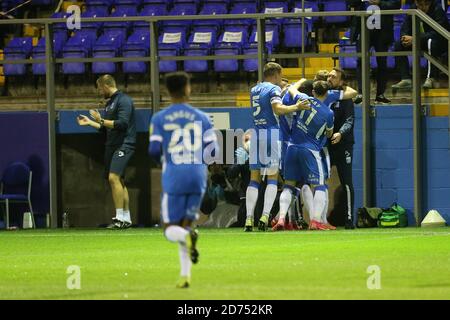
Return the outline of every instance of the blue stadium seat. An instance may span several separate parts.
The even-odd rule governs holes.
[[[287,13],[288,11],[288,4],[285,2],[266,2],[263,6],[260,13],[264,13],[268,14],[273,13]],[[283,18],[277,18],[275,19],[267,19],[266,22],[267,25],[276,25],[279,29],[282,24],[283,24],[284,20]]]
[[[306,12],[310,11],[313,12],[318,12],[319,10],[318,0],[314,1],[308,0],[304,2],[305,13]],[[302,2],[300,1],[296,1],[298,2],[295,2],[291,12],[301,12],[302,8]],[[310,17],[309,20],[316,21],[320,18],[318,17]]]
[[[230,11],[230,14],[253,14],[257,12],[257,8],[256,3],[249,2],[245,2],[243,3],[236,3]],[[231,20],[226,20],[224,23],[225,26],[249,26],[256,23],[254,19],[229,19]]]
[[[120,33],[116,35],[112,34],[105,34],[98,38],[93,47],[92,52],[92,56],[95,58],[113,58],[118,56],[124,40],[124,36]],[[92,72],[95,74],[111,74],[117,72],[117,63],[113,62],[92,62]]]
[[[357,58],[355,57],[340,57],[339,60],[340,67],[344,69],[356,69],[357,67]],[[355,53],[356,51],[356,47],[355,45],[351,45],[349,46],[344,46],[340,47],[340,52],[343,53]]]
[[[81,15],[82,18],[89,18],[106,17],[107,15],[102,10],[98,10],[94,8],[84,12]],[[83,30],[89,29],[96,32],[97,33],[102,28],[103,24],[102,22],[83,22],[82,27]]]
[[[143,57],[148,56],[150,47],[150,34],[148,30],[136,30],[127,40],[126,44],[122,47],[122,53],[123,57]],[[148,63],[144,61],[140,61],[138,62],[123,62],[123,72],[129,74],[139,74],[146,73],[148,69]]]
[[[287,48],[301,48],[302,44],[302,40],[300,36],[302,28],[301,19],[287,19],[283,26],[284,37],[283,42],[283,46]],[[309,32],[312,31],[312,23],[313,23],[311,19],[305,19],[305,28],[303,37],[305,38],[304,42],[306,46],[310,43],[310,39],[308,36]]]
[[[323,7],[323,11],[347,11],[347,6],[346,1],[338,0],[322,0]],[[336,16],[332,17],[324,17],[324,21],[327,23],[343,23],[347,21],[349,17],[345,16]]]
[[[188,41],[188,43],[184,51],[184,56],[205,56],[210,54],[213,46],[215,45],[217,36],[215,28],[208,29],[204,28],[193,32],[192,33]],[[184,61],[184,70],[187,72],[207,72],[209,68],[208,67],[208,60],[193,60],[189,61]]]
[[[116,9],[122,7],[133,7],[137,8],[141,5],[142,1],[143,0],[114,0],[114,6]]]
[[[62,52],[63,58],[84,58],[89,57],[92,50],[92,46],[95,40],[95,36],[91,33],[78,32],[67,41],[63,48]],[[63,74],[84,74],[86,71],[86,63],[78,62],[72,62],[68,63],[62,63],[62,70]]]
[[[86,4],[87,10],[91,10],[93,9],[97,11],[98,12],[102,12],[105,16],[109,15],[110,9],[114,2],[114,0],[86,0]]]
[[[280,37],[277,26],[271,25],[267,25],[265,29],[265,37],[266,43],[269,47],[274,48],[278,47],[280,43],[279,39]],[[256,25],[252,30],[249,41],[250,44],[257,44],[257,30]]]
[[[196,4],[192,3],[188,3],[186,4],[174,4],[174,6],[171,11],[170,9],[169,15],[172,16],[195,15],[197,14],[197,8]],[[192,21],[188,20],[182,20],[180,21],[164,21],[163,25],[164,29],[176,27],[177,28],[183,28],[186,33],[192,24]]]
[[[158,52],[159,56],[179,56],[183,47],[185,46],[186,40],[186,34],[183,28],[178,29],[174,28],[170,32],[164,31],[159,37],[158,44]],[[177,70],[177,61],[160,61],[159,66],[160,72],[163,73],[172,72]]]
[[[52,24],[52,27],[53,33],[68,33],[67,24],[63,22],[61,23],[56,23]],[[54,19],[58,19],[62,18],[63,19],[67,19],[69,16],[70,15],[64,12],[59,12],[51,15],[51,18]]]
[[[246,28],[232,27],[228,27],[219,37],[218,42],[214,49],[214,55],[237,55],[241,54],[243,46],[248,43],[248,36]],[[217,72],[237,72],[239,69],[239,61],[235,59],[228,59],[224,60],[214,60],[214,70]]]
[[[403,23],[403,22],[407,15],[405,14],[397,14],[399,15],[394,15],[394,23],[399,23],[399,24]],[[405,2],[401,5],[401,8],[402,10],[406,10],[411,8],[411,4],[403,1],[401,2]]]
[[[62,48],[67,40],[67,35],[62,33],[53,35],[53,44],[52,48],[53,52],[53,56],[57,58],[61,57]],[[46,54],[45,52],[46,48],[45,43],[45,37],[42,37],[38,42],[38,44],[33,48],[32,53],[32,59],[45,59]],[[42,75],[46,74],[46,67],[45,63],[32,64],[32,71],[34,75]]]
[[[4,49],[4,55],[6,60],[12,60],[27,59],[30,55],[32,51],[32,37],[24,37],[22,38],[16,38],[12,39]],[[26,64],[4,64],[4,75],[7,76],[26,75]]]
[[[228,12],[227,8],[225,3],[212,3],[210,4],[205,4],[199,13],[199,15],[212,15],[227,14]],[[212,26],[218,29],[222,26],[224,21],[222,20],[197,20],[199,21],[194,21],[193,25],[194,29],[195,27],[204,26]]]
[[[167,15],[167,9],[165,4],[149,4],[143,8],[139,14],[139,16],[163,16]],[[142,29],[149,30],[149,23],[144,21],[138,21],[134,23],[134,31]]]
[[[132,22],[127,21],[123,22],[105,22],[103,26],[104,32],[105,34],[109,34],[118,36],[118,34],[122,34],[122,37],[125,38],[128,31],[132,26]],[[112,17],[122,17],[137,16],[137,11],[136,7],[130,7],[120,7],[109,16]]]

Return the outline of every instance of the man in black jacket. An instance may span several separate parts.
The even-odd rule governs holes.
[[[420,37],[420,48],[425,51],[434,58],[438,58],[448,50],[448,42],[438,33],[427,24],[421,22],[420,25],[421,32]],[[415,4],[412,8],[416,8],[421,10],[447,30],[449,30],[449,25],[447,17],[442,7],[434,0],[415,0]],[[412,49],[412,17],[408,14],[403,23],[401,29],[401,39],[395,45],[395,51],[408,51]],[[410,70],[407,56],[400,56],[396,58],[396,65],[400,68],[401,81],[391,87],[394,89],[412,89],[412,84]],[[422,87],[426,89],[432,89],[434,85],[434,81],[438,77],[439,73],[438,69],[429,62],[428,63],[427,78]]]
[[[373,25],[373,29],[369,30],[369,47],[373,47],[376,52],[387,52],[389,47],[394,41],[394,15],[381,15],[379,26]],[[386,88],[388,72],[387,71],[387,57],[376,57],[377,63],[377,69],[376,73],[377,87],[375,102],[382,104],[391,102],[384,95]],[[376,5],[382,10],[391,10],[400,9],[401,4],[399,0],[370,0],[363,2],[360,0],[349,0],[348,2],[351,9],[357,11],[362,10],[366,10],[366,4],[369,6]],[[359,16],[352,19],[352,29],[351,38],[352,42],[357,42],[358,52],[361,48],[361,37],[360,33],[361,27],[361,21]],[[361,59],[358,59],[358,70],[357,74],[358,80],[358,90],[360,95],[354,100],[357,101],[361,99],[362,85]]]
[[[81,114],[78,118],[79,125],[84,126],[88,125],[102,131],[106,131],[105,156],[105,178],[109,181],[112,191],[113,200],[116,210],[116,215],[113,219],[113,223],[108,227],[115,229],[127,228],[131,226],[131,217],[129,207],[129,198],[128,191],[125,185],[124,178],[127,165],[134,153],[136,141],[136,129],[134,107],[132,99],[124,93],[117,89],[115,81],[113,77],[109,75],[103,75],[97,81],[97,85],[99,92],[107,101],[103,119],[98,111],[94,110],[90,110],[91,119]]]
[[[334,131],[330,141],[329,151],[332,165],[336,165],[337,170],[340,182],[344,190],[345,200],[340,203],[345,203],[345,212],[346,218],[345,229],[354,229],[353,217],[354,197],[354,192],[352,176],[352,165],[354,138],[354,102],[350,99],[334,102],[330,107],[334,113]],[[329,74],[328,79],[329,86],[335,89],[339,89],[343,87],[345,83],[345,74],[343,70],[335,67]]]

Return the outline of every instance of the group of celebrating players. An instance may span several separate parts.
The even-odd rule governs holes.
[[[328,200],[328,187],[326,183],[331,171],[329,155],[326,147],[328,138],[333,136],[334,115],[329,105],[339,100],[357,97],[357,91],[347,86],[334,90],[330,89],[331,79],[340,69],[335,69],[329,73],[322,71],[318,73],[313,81],[302,79],[290,86],[282,77],[282,68],[279,64],[271,62],[264,66],[264,81],[251,88],[251,105],[253,113],[254,127],[250,141],[250,161],[251,179],[246,194],[246,203],[247,217],[244,231],[252,231],[254,226],[254,213],[262,177],[267,175],[267,185],[264,195],[264,203],[262,215],[258,222],[258,229],[264,231],[268,228],[270,213],[278,192],[278,177],[280,173],[284,181],[284,186],[279,199],[279,212],[272,222],[272,230],[299,229],[294,219],[290,219],[289,226],[286,222],[286,214],[292,209],[297,198],[301,194],[306,213],[310,216],[309,230],[332,230],[337,229],[327,222]]]

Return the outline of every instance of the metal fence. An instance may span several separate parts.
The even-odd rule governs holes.
[[[422,145],[420,64],[420,22],[427,24],[447,40],[450,53],[450,32],[437,23],[420,10],[410,9],[408,10],[351,11],[260,14],[193,15],[180,16],[116,17],[82,18],[81,22],[127,22],[145,21],[149,23],[150,37],[150,56],[131,58],[120,57],[116,58],[55,58],[52,51],[52,25],[58,23],[66,23],[66,19],[22,19],[0,20],[0,25],[11,24],[44,24],[46,44],[46,54],[44,59],[0,60],[0,65],[10,63],[15,64],[46,63],[46,99],[49,125],[50,211],[53,228],[57,226],[57,194],[55,126],[56,122],[55,99],[55,64],[70,62],[110,62],[143,61],[150,62],[151,100],[153,112],[159,110],[160,104],[159,61],[169,60],[182,61],[193,60],[258,59],[258,80],[263,81],[263,67],[268,59],[283,59],[296,58],[302,60],[302,66],[304,70],[304,59],[310,57],[328,57],[332,58],[347,57],[356,57],[361,59],[363,105],[362,106],[363,187],[363,206],[374,206],[373,197],[374,185],[372,165],[371,125],[370,116],[370,56],[412,56],[413,84],[412,104],[413,108],[414,207],[416,224],[420,224],[423,215],[422,202]],[[157,23],[161,21],[206,20],[216,20],[255,19],[257,23],[257,31],[258,53],[248,55],[192,56],[158,56],[158,32]],[[361,51],[353,53],[306,53],[303,37],[306,17],[330,17],[334,16],[344,16],[359,17],[361,21]],[[369,49],[369,31],[366,25],[366,20],[374,14],[389,15],[403,14],[412,16],[412,35],[413,39],[412,50],[408,52],[381,52],[371,53]],[[301,53],[281,54],[267,54],[265,47],[265,20],[275,18],[284,18],[301,19],[302,27],[302,48]],[[450,55],[447,67],[428,54],[423,53],[428,60],[448,76],[449,75]],[[450,125],[450,105],[449,107],[449,127]]]

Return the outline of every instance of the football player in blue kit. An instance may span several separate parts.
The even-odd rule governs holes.
[[[251,179],[246,192],[246,206],[247,216],[245,226],[245,231],[252,231],[254,222],[254,211],[258,197],[259,188],[261,181],[261,176],[267,176],[267,185],[264,196],[264,201],[263,212],[258,224],[259,230],[265,231],[268,224],[269,215],[277,194],[278,174],[279,169],[280,153],[279,129],[278,116],[295,112],[296,111],[309,109],[309,102],[300,100],[290,106],[286,106],[282,104],[281,95],[282,75],[282,68],[278,63],[269,62],[264,67],[264,82],[259,83],[251,89],[250,97],[253,114],[253,121],[254,125],[250,142],[250,161]]]
[[[287,211],[290,205],[291,199],[297,183],[305,184],[314,189],[314,194],[312,199],[304,199],[305,204],[309,210],[310,218],[310,229],[315,230],[327,230],[331,228],[321,222],[324,209],[326,202],[326,170],[321,152],[326,142],[326,137],[332,133],[334,117],[332,112],[328,106],[331,101],[354,95],[354,90],[350,88],[346,88],[344,92],[338,91],[329,91],[327,82],[323,81],[317,81],[313,83],[313,91],[314,99],[298,92],[297,89],[301,84],[302,80],[290,87],[289,91],[293,98],[293,102],[307,98],[311,101],[311,110],[296,113],[293,123],[291,135],[291,143],[288,147],[284,164],[285,187],[280,197],[280,217],[277,224],[274,229],[279,230],[284,228],[284,220]]]
[[[159,162],[162,155],[162,185],[161,214],[164,225],[164,234],[169,241],[178,243],[181,268],[181,277],[176,287],[183,288],[189,287],[191,278],[191,265],[197,263],[199,255],[196,245],[198,235],[197,231],[191,229],[192,222],[196,219],[203,195],[206,189],[207,175],[207,166],[205,162],[204,154],[209,150],[211,156],[218,151],[217,138],[208,116],[204,113],[188,104],[191,89],[188,75],[182,71],[166,75],[165,82],[171,98],[171,106],[155,114],[152,118],[150,128],[150,138],[149,153],[154,160]]]

